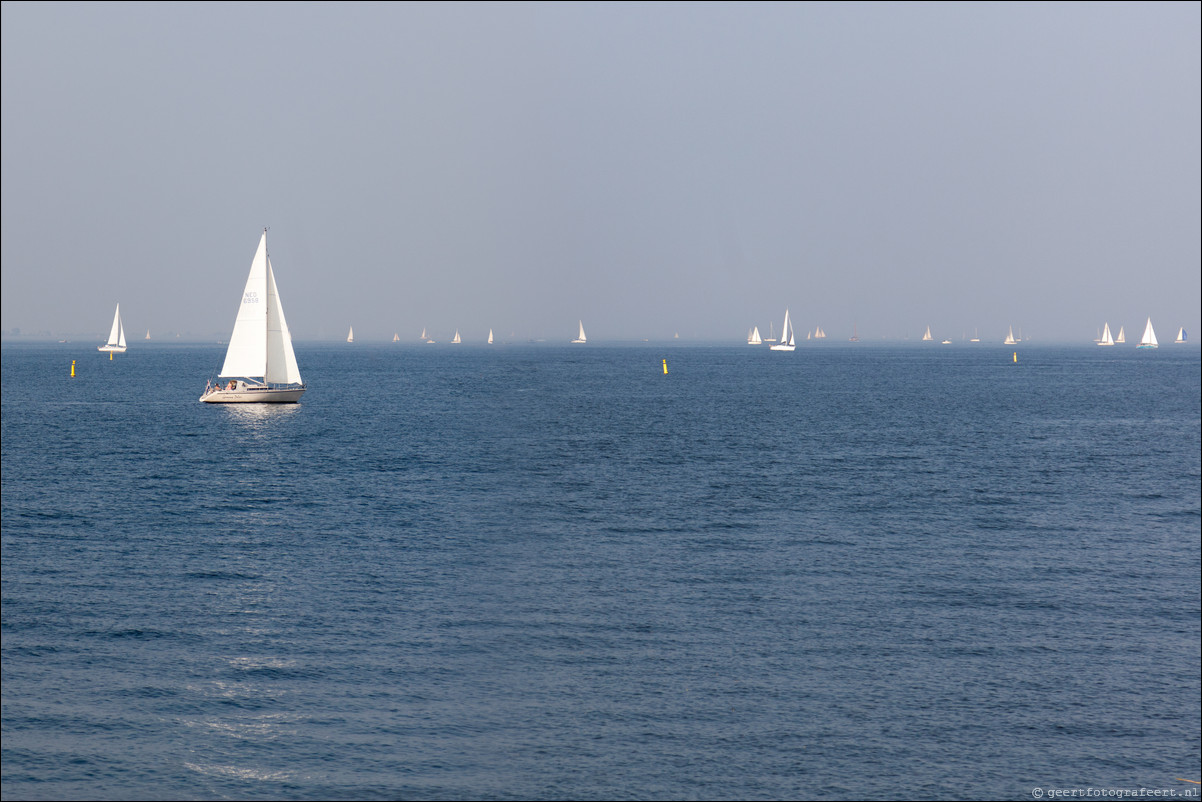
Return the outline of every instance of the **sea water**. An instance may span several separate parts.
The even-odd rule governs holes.
[[[1200,771],[1200,362],[1198,348],[1020,347],[958,344],[806,344],[793,353],[727,345],[298,345],[297,356],[309,389],[298,406],[211,406],[196,401],[224,353],[219,345],[138,344],[111,360],[87,344],[4,344],[2,355],[2,782],[4,798],[839,799],[1021,799],[1060,788],[1196,790]]]

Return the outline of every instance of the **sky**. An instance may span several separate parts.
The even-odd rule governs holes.
[[[384,340],[451,335],[568,341],[582,319],[591,341],[657,339],[740,341],[752,326],[778,328],[787,306],[799,333],[820,325],[832,339],[920,338],[1002,337],[1010,326],[1030,340],[1090,342],[1106,322],[1135,339],[1150,315],[1163,343],[1182,326],[1201,335],[1202,3],[372,3],[2,3],[2,192],[2,333],[104,340],[118,301],[130,339],[161,335],[201,341],[228,339],[252,257],[264,227],[288,321],[296,340]]]

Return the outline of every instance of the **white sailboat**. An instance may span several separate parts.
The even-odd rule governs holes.
[[[398,332],[394,332],[394,337],[392,342],[400,342],[399,334]]]
[[[348,332],[346,343],[353,343],[354,341],[353,326],[350,326]]]
[[[149,328],[147,331],[144,339],[148,341],[151,339],[150,332]]]
[[[208,403],[296,403],[306,390],[299,371],[267,248],[265,229],[253,260],[218,381],[215,385],[211,383],[199,400]]]
[[[1137,349],[1154,349],[1158,347],[1158,342],[1149,316],[1142,338],[1137,346]]]
[[[1183,327],[1179,327],[1179,331],[1175,340],[1175,344],[1185,344],[1188,340],[1188,335],[1185,331]]]
[[[976,328],[974,328],[974,337],[970,339],[970,343],[979,343],[980,339]]]
[[[816,327],[814,335],[814,339],[825,339],[827,335],[825,333],[820,325]]]
[[[1125,334],[1124,327],[1120,326],[1119,332],[1115,339],[1115,344],[1124,344],[1126,340],[1125,339]]]
[[[576,344],[583,344],[587,342],[586,335],[583,326],[582,321],[579,321],[579,328],[578,335],[575,339],[571,340],[571,343]]]
[[[933,339],[929,326],[927,326],[926,330],[922,338],[922,341],[932,341]]]
[[[1097,344],[1101,346],[1112,346],[1116,344],[1109,328],[1108,321],[1104,325],[1104,329],[1101,338]]]
[[[123,353],[127,350],[127,346],[120,314],[118,302],[110,333],[106,344],[98,347],[98,351],[102,352]]]
[[[753,326],[753,329],[749,331],[748,337],[747,341],[749,345],[760,345],[763,341],[758,330],[758,326]]]
[[[857,324],[853,322],[853,335],[849,338],[849,342],[859,342],[858,331]]]
[[[794,332],[790,320],[790,316],[788,308],[786,308],[782,330],[781,341],[776,344],[770,345],[770,350],[785,351],[795,351],[795,341]]]
[[[460,344],[461,342],[460,332],[456,329],[455,333],[451,342],[453,344]]]
[[[432,344],[436,341],[427,336],[427,330],[424,326],[420,339],[427,344]]]
[[[1012,326],[1008,329],[1008,334],[1004,341],[1004,344],[1013,345],[1018,343],[1013,334]]]
[[[490,328],[487,341],[487,344],[494,344],[493,330]]]

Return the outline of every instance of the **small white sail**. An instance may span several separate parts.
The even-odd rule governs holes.
[[[1137,348],[1142,349],[1153,349],[1158,347],[1158,342],[1149,316],[1147,320],[1146,327]]]
[[[933,340],[933,338],[929,326],[927,326],[926,330],[922,338],[923,341],[929,341]]]
[[[826,335],[821,326],[820,325],[816,327],[814,335],[814,339],[825,339]]]
[[[399,334],[398,332],[394,332],[394,337],[392,342],[400,342]]]
[[[1013,334],[1012,326],[1008,329],[1008,334],[1004,341],[1004,344],[1013,345],[1017,342]]]
[[[148,341],[151,339],[150,332],[149,328],[147,331],[144,339]]]
[[[571,343],[578,344],[583,344],[587,342],[587,340],[583,326],[582,321],[579,321],[579,329],[577,338],[571,340]]]
[[[1115,339],[1116,344],[1124,344],[1126,340],[1125,339],[1125,334],[1124,327],[1120,326],[1119,332]]]
[[[353,343],[354,341],[353,326],[351,326],[348,331],[348,335],[346,341],[348,343]]]
[[[487,344],[493,344],[494,342],[493,330],[490,328],[487,340]]]
[[[1101,338],[1098,342],[1098,345],[1103,346],[1113,346],[1115,343],[1107,322],[1104,325],[1103,333]]]
[[[763,343],[762,339],[758,330],[758,326],[754,326],[752,330],[749,333],[747,342],[751,345],[758,345]]]
[[[456,329],[454,336],[452,340],[452,344],[457,344],[461,343],[461,339],[459,331]]]
[[[795,350],[795,340],[793,328],[790,321],[789,309],[786,308],[782,329],[781,342],[770,346],[770,350],[787,351],[791,351]]]
[[[122,322],[120,316],[120,307],[118,302],[116,309],[110,333],[105,345],[98,346],[98,351],[105,352],[123,353],[127,350],[126,341]]]
[[[1185,331],[1183,327],[1179,327],[1179,331],[1175,340],[1175,344],[1185,344],[1188,340],[1188,335]]]

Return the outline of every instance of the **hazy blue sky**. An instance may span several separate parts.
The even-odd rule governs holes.
[[[832,338],[918,337],[928,324],[936,337],[1001,337],[1010,324],[1034,339],[1091,340],[1105,320],[1136,337],[1150,314],[1163,343],[1182,325],[1201,336],[1200,3],[839,4],[69,4],[5,2],[2,8],[2,329],[104,337],[118,300],[130,335],[178,330],[199,339],[228,338],[246,273],[264,225],[290,325],[298,339],[342,338],[352,324],[358,339],[416,338],[425,325],[440,339],[504,334],[567,341],[582,318],[591,339],[742,338],[751,325],[778,326],[787,304],[799,331],[820,324]]]

